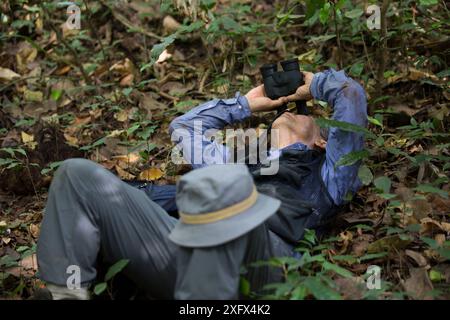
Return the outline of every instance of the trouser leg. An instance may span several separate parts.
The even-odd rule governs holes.
[[[97,273],[96,266],[97,258],[100,253],[105,263],[112,264],[122,259],[131,260],[124,271],[125,275],[156,298],[172,298],[176,274],[173,259],[175,247],[168,239],[168,235],[176,222],[174,218],[170,217],[162,208],[152,201],[142,192],[130,186],[96,163],[82,159],[71,159],[65,161],[56,173],[50,189],[37,250],[40,277],[44,280],[59,285],[65,285],[69,276],[66,269],[72,265],[80,267],[81,285],[88,285],[94,281]]]

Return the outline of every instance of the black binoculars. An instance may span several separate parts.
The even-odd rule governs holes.
[[[263,65],[260,69],[263,79],[264,86],[267,97],[275,100],[281,97],[290,95],[295,93],[299,86],[304,84],[303,74],[300,70],[298,59],[285,60],[280,62],[283,71],[278,71],[277,65],[276,63]],[[297,113],[307,115],[308,111],[306,105],[306,101],[296,101]],[[288,106],[284,105],[278,109],[278,113],[284,111]]]

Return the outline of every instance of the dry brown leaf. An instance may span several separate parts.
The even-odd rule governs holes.
[[[430,280],[427,272],[425,268],[412,268],[408,271],[410,271],[410,276],[403,284],[405,290],[412,298],[419,299],[427,299],[425,300],[433,299],[429,293],[433,290],[433,286]]]
[[[28,64],[32,62],[36,59],[38,53],[37,49],[32,46],[27,42],[23,42],[18,46],[20,47],[16,55],[17,69],[20,73],[26,73],[28,68]]]
[[[415,261],[419,268],[420,267],[426,267],[428,264],[428,262],[424,256],[418,252],[410,250],[406,249],[408,250],[405,250],[405,254],[409,257]]]
[[[134,76],[133,74],[129,74],[127,75],[121,79],[119,85],[123,87],[129,87],[133,85],[134,80]]]
[[[420,220],[421,224],[421,229],[420,233],[423,235],[424,234],[429,234],[443,229],[440,223],[428,217],[427,217]]]
[[[21,134],[22,142],[26,144],[32,142],[34,142],[34,135],[30,134],[32,135],[25,133],[27,132],[22,131]]]
[[[180,28],[181,24],[172,17],[173,16],[167,15],[169,16],[164,17],[163,22],[163,28],[166,34],[170,34],[175,32],[176,31]]]
[[[34,135],[30,135],[23,131],[22,130],[21,135],[22,141],[26,146],[32,150],[33,150],[36,148],[37,144],[38,143],[34,141]]]
[[[5,82],[11,81],[12,80],[16,78],[20,78],[21,76],[15,72],[9,69],[0,67],[0,81]]]
[[[66,66],[62,67],[57,70],[56,70],[55,74],[58,75],[64,75],[68,73],[72,68],[71,66]]]
[[[128,118],[128,114],[126,110],[123,110],[119,111],[120,112],[114,114],[114,118],[118,121],[121,122],[125,122]]]
[[[436,234],[434,240],[435,238],[436,243],[440,246],[442,246],[446,240],[446,238],[445,234],[443,234],[439,233],[441,234]]]
[[[30,223],[29,230],[30,232],[33,237],[37,239],[39,235],[40,231],[40,229],[38,225],[32,223],[31,225]]]
[[[115,168],[120,178],[127,180],[131,180],[135,179],[135,176],[129,173],[117,165],[116,164]]]
[[[42,102],[43,100],[43,93],[39,91],[33,91],[26,89],[24,92],[24,98],[26,101],[37,102]]]
[[[395,249],[399,250],[404,248],[412,241],[410,240],[404,240],[399,237],[399,235],[391,235],[377,240],[369,245],[367,249],[368,254],[369,253],[376,253],[390,250]]]
[[[441,225],[442,229],[448,233],[450,233],[450,223],[445,222],[441,222]]]
[[[171,55],[167,50],[167,49],[163,51],[159,56],[156,62],[156,64],[160,64],[166,61],[170,58],[172,57],[172,53]]]
[[[142,171],[139,175],[139,179],[144,180],[156,180],[162,177],[165,174],[158,168],[149,168],[149,169]]]
[[[36,272],[38,267],[36,254],[33,254],[26,257],[19,262],[19,266],[10,268],[6,270],[6,272],[13,275],[17,277],[23,276],[28,278],[34,276]]]
[[[135,152],[133,153],[131,153],[124,155],[113,156],[112,159],[115,160],[120,161],[131,164],[134,164],[140,161],[141,157],[140,157],[139,153]]]
[[[79,146],[79,143],[78,138],[72,136],[66,133],[64,133],[64,137],[69,145],[77,147]]]

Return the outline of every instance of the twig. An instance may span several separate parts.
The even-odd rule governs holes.
[[[387,37],[387,19],[386,15],[390,4],[390,0],[383,0],[381,11],[381,25],[380,36],[381,44],[379,48],[378,56],[379,62],[377,76],[377,93],[379,96],[381,95],[384,82],[384,74],[386,66],[386,59]]]
[[[339,68],[342,69],[342,48],[340,38],[340,31],[338,26],[336,10],[335,4],[333,2],[333,11],[335,28],[337,44],[338,46],[338,56],[337,54]]]
[[[373,66],[371,61],[369,55],[366,44],[365,42],[363,33],[361,31],[361,36],[363,44],[364,51],[366,58],[368,62],[369,67],[373,77],[375,78],[375,74]]]

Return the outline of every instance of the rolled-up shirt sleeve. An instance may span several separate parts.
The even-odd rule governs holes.
[[[367,101],[365,92],[361,85],[349,77],[342,71],[338,72],[332,69],[324,72],[320,72],[315,74],[311,84],[311,93],[315,99],[325,101],[334,109],[332,119],[365,127],[367,126]],[[357,175],[360,163],[356,163],[348,166],[335,166],[341,157],[352,152],[364,149],[364,134],[357,132],[348,132],[335,127],[329,130],[326,148],[326,159],[321,171],[321,175],[328,190],[336,205],[344,204],[348,192],[355,193],[361,185]]]
[[[169,131],[172,140],[182,151],[184,159],[195,168],[206,166],[206,165],[227,163],[230,158],[230,153],[228,148],[222,144],[221,136],[217,134],[219,130],[227,126],[243,121],[251,116],[251,111],[248,104],[247,98],[238,92],[234,98],[230,99],[215,99],[198,106],[194,108],[187,113],[174,119],[170,124]]]

